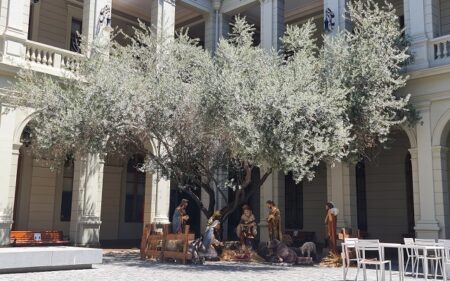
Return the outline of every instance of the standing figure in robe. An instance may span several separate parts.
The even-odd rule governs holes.
[[[172,232],[176,234],[179,234],[184,232],[186,223],[188,221],[189,217],[186,212],[186,209],[188,205],[188,200],[186,199],[182,199],[181,202],[177,208],[175,209],[172,220]]]
[[[283,241],[282,240],[281,218],[281,214],[280,211],[272,200],[267,200],[266,204],[269,210],[269,214],[267,218],[269,234],[269,237],[270,241],[275,240]]]
[[[337,248],[337,230],[336,232],[337,224],[337,216],[339,212],[339,210],[338,209],[334,207],[333,203],[329,202],[328,202],[325,207],[326,211],[325,223],[326,227],[326,232],[328,243],[328,247],[333,255],[338,255]]]

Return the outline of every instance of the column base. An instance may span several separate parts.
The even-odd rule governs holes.
[[[436,221],[428,221],[422,220],[424,221],[419,221],[414,228],[416,232],[416,238],[427,239],[437,239],[439,238],[439,234],[440,228],[439,223]]]
[[[159,217],[155,217],[153,221],[153,223],[154,223],[158,225],[163,225],[170,224],[170,222],[168,218],[169,217],[161,216]]]
[[[11,244],[10,241],[10,232],[13,222],[11,219],[7,218],[1,218],[0,216],[0,247],[5,246],[7,246]]]
[[[100,245],[99,238],[101,222],[100,218],[96,217],[82,217],[77,224],[77,230],[75,234],[75,237],[71,237],[72,241],[75,246],[94,247],[99,247]]]

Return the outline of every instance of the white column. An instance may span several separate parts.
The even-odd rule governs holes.
[[[417,107],[422,118],[420,123],[418,121],[417,128],[418,175],[419,185],[420,211],[420,218],[415,227],[417,237],[422,238],[438,238],[440,227],[436,217],[436,211],[435,206],[436,202],[435,197],[435,191],[433,179],[433,165],[431,139],[430,108],[430,104],[422,104]]]
[[[151,24],[154,31],[160,40],[165,40],[173,38],[175,33],[175,0],[152,0],[151,15]],[[154,207],[154,218],[151,222],[158,224],[169,224],[170,222],[169,218],[170,198],[170,180],[161,177],[157,171],[153,176],[153,180],[152,197],[151,201]]]
[[[111,22],[112,0],[84,0],[83,9],[83,25],[82,34],[85,39],[89,44],[98,36],[104,36],[105,38],[109,38],[110,26]]]
[[[155,210],[155,215],[153,223],[160,224],[169,224],[170,222],[169,218],[170,198],[170,180],[165,179],[160,177],[156,172],[153,178],[153,185],[155,188],[154,198],[155,198],[154,202]]]
[[[212,53],[214,53],[216,49],[219,38],[220,31],[219,28],[219,18],[220,16],[217,10],[216,12],[209,13],[204,15],[205,25],[205,37],[204,39],[205,49],[209,50]]]
[[[281,172],[275,170],[269,175],[264,183],[260,188],[260,223],[258,224],[261,242],[266,242],[269,240],[268,225],[266,219],[268,215],[269,211],[266,205],[267,200],[272,200],[277,206],[281,212],[282,225],[282,229],[284,229],[285,210],[284,206],[285,199],[284,195],[285,191],[285,175]],[[261,178],[265,172],[263,168],[261,168]]]
[[[450,235],[449,228],[450,230],[450,215],[448,191],[447,164],[447,158],[448,148],[440,146],[432,146],[433,170],[433,177],[435,192],[435,198],[436,218],[439,223],[441,227],[439,237],[445,239]]]
[[[277,49],[280,47],[280,38],[282,37],[284,30],[284,0],[260,0],[261,16],[261,42],[260,46],[266,50]],[[285,188],[284,183],[284,174],[276,170],[275,169],[260,188],[260,221],[259,225],[260,240],[261,242],[268,241],[269,238],[268,227],[266,220],[268,214],[268,210],[266,206],[266,200],[272,200],[280,208],[282,221],[282,228],[284,228],[284,220],[285,216],[284,211],[284,192]],[[261,168],[261,177],[265,174],[264,168]]]
[[[5,2],[7,11],[4,11],[4,1],[1,2],[1,14],[6,14],[6,24],[3,36],[3,60],[12,63],[22,63],[25,55],[25,46],[24,44],[27,39],[28,31],[29,12],[30,0],[10,0]]]
[[[261,47],[268,50],[272,49],[278,49],[280,46],[280,39],[283,35],[284,31],[284,0],[261,0]]]
[[[74,162],[74,175],[71,218],[70,227],[70,237],[72,244],[84,246],[98,246],[101,221],[101,209],[103,182],[103,177],[104,161],[96,154],[89,154],[81,157],[77,156]]]
[[[337,222],[337,228],[357,228],[357,218],[356,185],[355,166],[347,163],[340,162],[327,165],[327,200],[333,202],[334,206],[340,210]]]
[[[345,29],[346,27],[345,10],[346,12],[346,0],[324,0],[324,26],[327,21],[328,30],[325,30],[325,32],[331,35],[335,35],[336,33]]]
[[[14,194],[15,190],[11,192],[11,183],[15,185],[18,155],[18,147],[13,147],[13,141],[15,118],[15,112],[13,111],[6,112],[6,108],[0,106],[0,186],[0,246],[8,245],[10,241],[9,238],[10,229],[13,222],[14,198]]]
[[[414,62],[407,67],[412,70],[426,68],[430,66],[429,55],[430,52],[428,44],[428,40],[433,38],[433,5],[435,5],[436,0],[404,0],[404,9],[406,29],[406,33],[411,41],[411,51],[414,55]],[[434,15],[437,17],[440,15]]]
[[[155,202],[151,199],[155,198],[153,195],[154,188],[153,187],[153,174],[152,174],[148,172],[146,173],[145,186],[144,209],[144,219],[143,217],[144,226],[145,228],[145,224],[147,224],[152,223],[153,219],[155,216],[154,204]]]
[[[151,15],[151,24],[158,37],[162,39],[169,39],[173,37],[175,32],[175,0],[152,0]]]

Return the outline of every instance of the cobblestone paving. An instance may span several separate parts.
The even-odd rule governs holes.
[[[148,261],[140,261],[138,251],[129,250],[125,251],[105,251],[103,265],[95,265],[93,269],[85,270],[75,270],[33,273],[8,274],[0,275],[0,280],[16,281],[32,281],[36,280],[49,281],[101,281],[105,280],[120,281],[148,280],[155,281],[175,281],[179,280],[194,281],[220,281],[263,280],[314,281],[342,280],[342,270],[339,268],[334,269],[314,267],[300,267],[276,266],[257,264],[227,263],[216,262],[207,263],[202,266],[171,264],[164,264]],[[376,280],[375,271],[370,271],[368,275],[369,280]],[[351,269],[350,274],[347,279],[354,279],[355,269]],[[398,280],[398,274],[394,271],[393,278],[394,281]],[[406,278],[407,281],[414,280],[411,278]]]

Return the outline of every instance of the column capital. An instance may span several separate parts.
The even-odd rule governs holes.
[[[416,148],[411,148],[407,150],[409,151],[411,155],[411,159],[417,159],[418,155],[418,149]]]
[[[424,112],[430,111],[431,107],[431,101],[422,101],[424,102],[416,103],[414,104],[416,109],[419,111]]]
[[[18,154],[21,152],[19,151],[22,146],[22,144],[13,144],[12,148],[13,152],[13,154]],[[30,150],[29,148],[28,150]]]
[[[444,155],[446,155],[448,151],[448,147],[440,146],[432,146],[432,150],[433,156]]]

